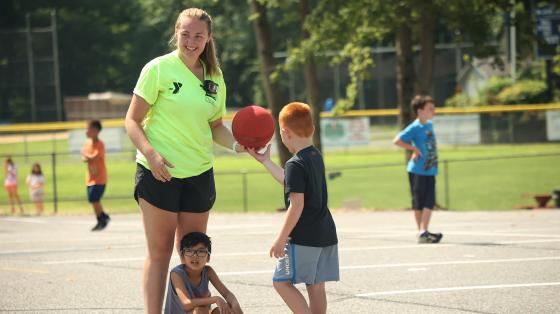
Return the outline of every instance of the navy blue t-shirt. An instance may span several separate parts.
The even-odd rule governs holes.
[[[321,153],[313,146],[309,146],[299,151],[290,159],[286,162],[285,169],[284,191],[286,208],[290,205],[289,194],[292,192],[304,194],[304,207],[301,215],[296,225],[290,234],[291,243],[300,245],[318,247],[327,247],[338,243],[335,224],[327,204],[328,200],[324,163]]]

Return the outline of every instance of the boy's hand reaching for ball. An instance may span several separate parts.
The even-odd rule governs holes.
[[[261,163],[263,163],[268,160],[270,160],[270,156],[271,144],[268,144],[265,151],[262,153],[258,153],[260,152],[256,149],[252,148],[246,148],[246,151],[253,157],[258,161]]]

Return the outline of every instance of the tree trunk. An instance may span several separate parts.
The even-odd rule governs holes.
[[[436,12],[433,12],[434,8],[427,8],[429,9],[424,11],[420,18],[420,31],[419,35],[420,45],[420,62],[419,71],[417,77],[415,89],[416,93],[425,94],[430,94],[433,77],[433,68],[435,53],[435,38],[436,16]]]
[[[322,109],[319,98],[318,83],[314,58],[313,54],[308,54],[305,59],[304,64],[304,77],[306,86],[307,100],[313,112],[313,118],[315,130],[313,141],[316,148],[322,151],[320,117],[320,113]],[[310,37],[310,33],[304,28],[305,21],[310,12],[309,2],[306,0],[300,0],[299,4],[301,23],[302,35],[303,39],[307,39]]]
[[[413,120],[411,109],[409,104],[413,96],[414,82],[414,70],[412,44],[412,32],[409,26],[404,25],[396,32],[396,45],[397,67],[396,71],[397,85],[397,95],[400,112],[399,117],[400,128],[403,129]]]
[[[262,5],[258,0],[251,0],[251,6],[252,14],[258,15],[252,22],[254,31],[256,36],[257,52],[261,65],[261,71],[262,79],[265,90],[268,106],[275,118],[276,134],[276,142],[279,154],[280,164],[283,166],[288,159],[291,158],[291,154],[283,144],[280,135],[278,121],[279,113],[282,107],[279,85],[271,80],[270,76],[275,69],[276,65],[273,56],[272,47],[270,39],[271,37],[267,17],[267,11],[266,6]]]
[[[396,53],[397,59],[396,66],[397,92],[398,104],[400,111],[399,116],[400,130],[404,129],[413,120],[412,111],[410,107],[410,102],[413,96],[414,82],[415,73],[414,69],[412,43],[412,33],[411,28],[407,25],[403,25],[397,30],[396,37]],[[411,156],[411,152],[405,149],[405,160],[408,161]]]

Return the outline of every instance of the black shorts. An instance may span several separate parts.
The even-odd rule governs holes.
[[[425,208],[429,209],[433,209],[435,205],[435,176],[427,176],[411,173],[409,171],[409,180],[410,188],[412,196],[412,209],[417,210],[422,210]]]
[[[92,203],[99,202],[101,199],[104,193],[105,189],[105,185],[94,185],[90,186],[87,186],[87,190],[88,202]]]
[[[182,179],[174,178],[167,182],[160,181],[154,178],[150,170],[139,164],[137,164],[135,183],[134,197],[138,203],[139,197],[158,208],[173,212],[184,212],[201,213],[210,210],[215,201],[216,194],[213,170],[212,168],[199,175]]]

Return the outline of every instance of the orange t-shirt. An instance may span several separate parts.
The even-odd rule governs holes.
[[[94,143],[92,139],[88,139],[85,144],[82,150],[85,154],[90,155],[98,154],[96,158],[87,162],[88,170],[86,174],[86,186],[99,185],[105,185],[107,181],[107,172],[105,164],[105,152],[104,143],[100,140]]]

